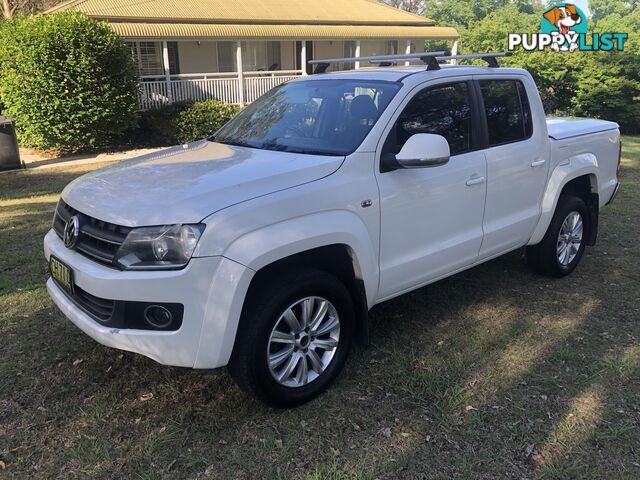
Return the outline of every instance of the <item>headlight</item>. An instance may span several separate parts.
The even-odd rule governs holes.
[[[130,270],[176,269],[184,267],[190,260],[205,227],[204,223],[194,225],[173,225],[154,227],[133,228],[128,235],[116,254],[116,261],[122,268]]]

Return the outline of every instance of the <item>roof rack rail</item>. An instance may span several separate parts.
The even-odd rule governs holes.
[[[512,52],[494,52],[492,53],[463,54],[443,56],[444,57],[436,57],[440,60],[448,60],[471,59],[481,59],[487,62],[489,67],[494,68],[498,68],[499,66],[497,58],[502,57],[507,57],[512,55]]]
[[[438,51],[436,52],[423,52],[408,54],[352,57],[315,60],[308,61],[309,64],[317,65],[314,74],[319,73],[325,73],[328,67],[333,64],[366,61],[384,66],[390,66],[394,63],[413,60],[420,60],[427,65],[427,71],[440,69],[439,60],[481,59],[487,62],[489,67],[494,68],[500,67],[496,58],[511,56],[513,52],[501,52],[452,55],[449,51]]]
[[[438,57],[450,55],[450,51],[444,51],[426,52],[422,52],[410,54],[403,54],[353,57],[337,58],[317,60],[312,60],[307,63],[317,66],[314,73],[325,73],[327,68],[332,64],[366,61],[384,66],[390,66],[394,63],[404,61],[419,60],[428,65],[432,64],[437,64],[436,57]]]

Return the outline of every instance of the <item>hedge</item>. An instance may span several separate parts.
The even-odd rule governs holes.
[[[180,113],[192,106],[194,102],[178,102],[156,109],[139,112],[138,128],[130,135],[133,143],[150,146],[169,146],[181,143],[178,139],[178,120]]]
[[[47,150],[69,151],[104,146],[120,141],[120,137],[136,124],[137,96],[138,83],[135,68],[129,51],[120,38],[104,23],[96,22],[83,14],[69,11],[57,14],[14,18],[4,21],[0,29],[0,103],[4,104],[3,113],[15,119],[20,145]]]
[[[207,100],[198,102],[178,102],[158,109],[140,112],[139,128],[135,134],[134,142],[151,146],[159,146],[174,145],[180,143],[188,143],[200,139],[206,138],[211,136],[240,110],[239,106],[225,103],[215,100]]]
[[[184,110],[178,115],[177,130],[177,135],[178,139],[181,143],[185,143],[211,136],[236,114],[240,111],[240,106],[223,103],[217,100],[205,100],[207,101],[198,102]]]

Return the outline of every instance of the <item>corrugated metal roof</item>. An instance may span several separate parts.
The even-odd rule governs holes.
[[[389,39],[456,39],[458,35],[455,29],[446,27],[384,26],[307,25],[274,25],[210,24],[175,23],[140,23],[115,22],[108,24],[116,33],[125,38],[142,39],[238,39],[252,38],[273,39]]]
[[[265,24],[276,23],[313,24],[388,25],[407,25],[426,26],[435,24],[432,20],[384,5],[374,0],[195,0],[187,1],[163,0],[71,0],[46,11],[50,13],[71,9],[83,12],[93,17],[110,20],[147,20],[171,22],[218,23],[244,24],[248,23]]]

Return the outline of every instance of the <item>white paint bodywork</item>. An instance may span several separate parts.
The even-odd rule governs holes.
[[[104,345],[137,352],[165,364],[210,369],[228,364],[245,296],[255,272],[277,260],[321,246],[340,244],[349,248],[358,275],[363,279],[368,307],[530,243],[539,242],[547,228],[564,184],[578,176],[591,175],[593,189],[599,193],[601,206],[608,202],[615,188],[619,138],[616,124],[600,121],[546,120],[531,76],[524,70],[457,66],[429,72],[408,68],[369,69],[307,77],[298,81],[345,77],[403,82],[403,86],[357,150],[347,157],[293,154],[221,145],[203,141],[125,162],[89,174],[71,183],[61,196],[73,208],[101,220],[130,227],[203,222],[207,226],[188,267],[178,271],[121,271],[100,265],[65,247],[53,231],[44,238],[46,259],[53,254],[73,269],[77,286],[95,296],[120,300],[176,302],[185,305],[184,322],[178,331],[117,330],[103,327],[79,310],[50,279],[47,286],[56,305],[82,330]],[[384,139],[398,115],[416,92],[433,85],[474,78],[521,78],[529,95],[534,123],[534,135],[525,141],[454,156],[445,165],[380,173],[380,156]]]

